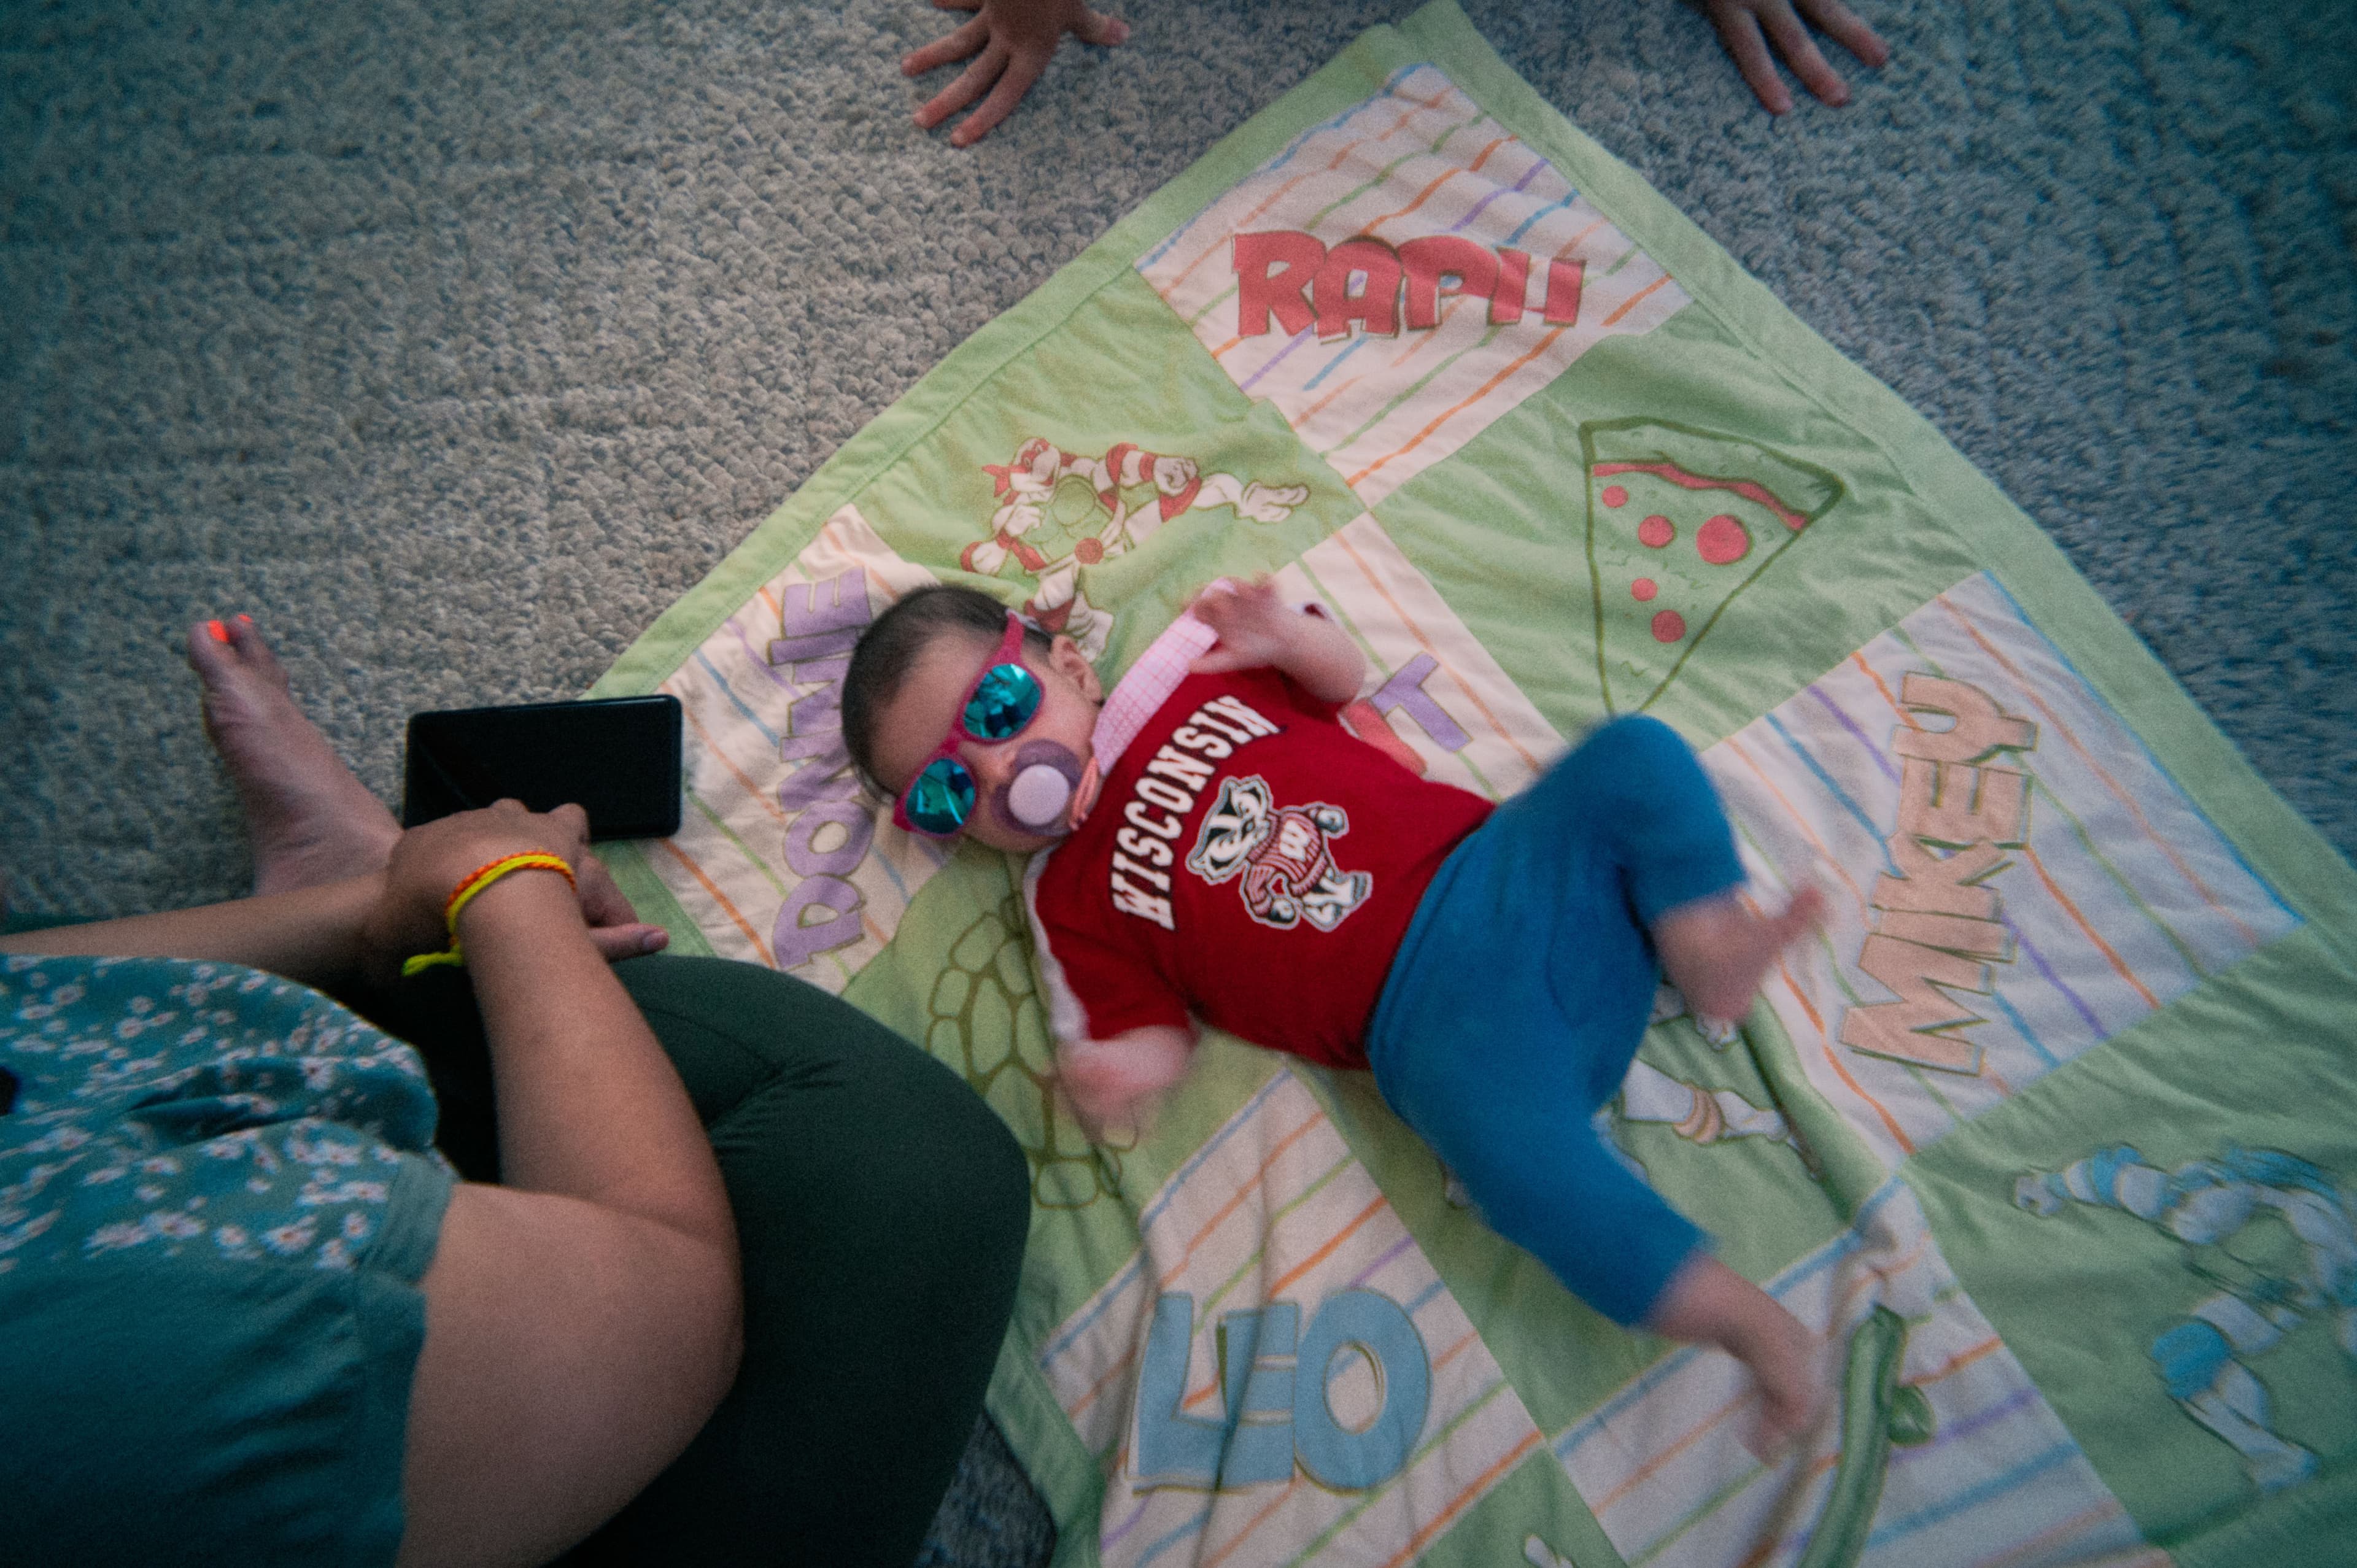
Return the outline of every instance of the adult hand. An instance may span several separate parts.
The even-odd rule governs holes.
[[[1820,52],[1809,30],[1811,24],[1840,43],[1867,67],[1879,68],[1889,59],[1888,47],[1864,20],[1837,0],[1703,0],[1704,7],[1726,49],[1763,105],[1774,115],[1789,112],[1793,107],[1791,94],[1778,73],[1770,45],[1816,98],[1830,105],[1842,106],[1850,100],[1846,84]]]
[[[579,908],[591,940],[608,961],[658,950],[668,939],[660,928],[640,923],[627,899],[587,848],[587,818],[580,807],[568,804],[548,813],[534,813],[514,800],[504,800],[488,808],[455,814],[405,832],[390,853],[382,892],[363,926],[363,965],[380,979],[390,979],[404,957],[446,948],[449,939],[442,910],[457,885],[479,867],[510,854],[540,851],[556,855],[574,870]]]
[[[1045,70],[1067,31],[1100,48],[1120,45],[1130,35],[1126,22],[1090,9],[1083,0],[934,0],[939,8],[976,12],[973,21],[903,58],[903,75],[913,78],[947,63],[972,59],[973,62],[952,82],[915,112],[916,124],[929,130],[980,98],[984,102],[949,137],[954,146],[971,146],[1004,120]]]

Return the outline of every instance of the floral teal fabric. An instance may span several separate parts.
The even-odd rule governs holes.
[[[0,1119],[0,1492],[53,1518],[81,1561],[199,1561],[233,1550],[239,1562],[389,1563],[400,1541],[400,1459],[425,1305],[415,1283],[430,1262],[454,1176],[432,1145],[436,1109],[417,1054],[327,998],[282,978],[234,965],[149,959],[11,957],[0,961],[0,1063],[19,1083],[13,1109]],[[90,1552],[95,1520],[119,1547]]]

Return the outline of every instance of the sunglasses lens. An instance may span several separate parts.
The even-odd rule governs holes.
[[[925,833],[944,837],[958,831],[969,817],[976,799],[976,786],[971,772],[955,759],[944,757],[934,760],[920,775],[907,792],[905,809],[909,821]]]
[[[995,742],[1012,738],[1028,725],[1039,707],[1043,694],[1039,682],[1028,670],[1017,663],[1001,663],[986,671],[963,713],[965,733],[980,740]]]

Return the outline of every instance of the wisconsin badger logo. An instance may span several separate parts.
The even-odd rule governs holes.
[[[1258,776],[1228,777],[1201,823],[1196,845],[1185,862],[1187,868],[1215,886],[1241,875],[1240,894],[1253,919],[1278,929],[1291,929],[1305,918],[1318,930],[1331,931],[1370,894],[1372,878],[1367,872],[1342,872],[1333,859],[1329,841],[1349,832],[1348,816],[1340,808],[1322,802],[1276,808],[1265,780]]]

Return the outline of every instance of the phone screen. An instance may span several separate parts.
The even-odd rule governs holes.
[[[680,826],[682,800],[682,709],[676,697],[659,695],[420,713],[408,722],[404,812],[405,827],[514,797],[536,811],[576,802],[587,811],[592,840],[671,836]]]

